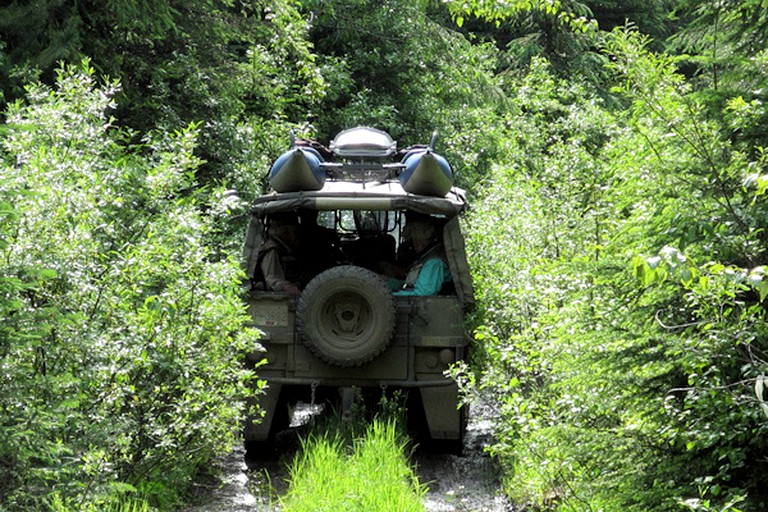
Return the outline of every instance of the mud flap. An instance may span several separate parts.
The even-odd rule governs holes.
[[[455,383],[447,386],[425,387],[420,389],[424,411],[430,433],[430,437],[434,440],[455,440],[459,441],[463,439],[465,424],[463,411],[457,408],[458,400],[458,387]]]
[[[250,417],[246,419],[244,427],[243,436],[245,442],[264,442],[270,439],[271,428],[273,424],[279,424],[281,419],[275,420],[276,414],[288,414],[288,412],[279,410],[278,405],[282,384],[276,384],[272,383],[263,391],[265,392],[254,400],[265,414],[260,421],[256,422]],[[254,404],[250,403],[249,406]]]

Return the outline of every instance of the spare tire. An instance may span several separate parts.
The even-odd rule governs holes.
[[[318,358],[330,364],[343,367],[358,366],[373,359],[386,349],[392,337],[395,324],[395,307],[393,298],[384,280],[373,272],[361,267],[345,265],[331,268],[321,273],[311,280],[302,293],[297,306],[297,326],[303,342]]]

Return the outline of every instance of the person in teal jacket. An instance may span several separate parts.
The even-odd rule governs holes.
[[[445,285],[451,282],[451,277],[444,249],[437,236],[437,229],[433,224],[424,220],[415,220],[408,223],[404,229],[406,238],[411,242],[416,253],[417,257],[408,269],[404,280],[389,278],[388,283],[395,296],[420,296],[435,295],[439,293]]]

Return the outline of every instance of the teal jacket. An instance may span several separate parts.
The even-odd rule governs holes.
[[[434,245],[426,250],[422,256],[411,267],[405,281],[390,280],[390,288],[398,290],[392,294],[398,296],[425,296],[438,294],[445,284],[451,280],[450,270],[446,261],[444,251],[440,245]]]

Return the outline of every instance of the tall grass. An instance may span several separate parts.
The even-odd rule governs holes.
[[[97,503],[99,504],[90,503],[86,505],[76,503],[71,500],[67,501],[62,498],[60,494],[54,494],[49,505],[51,512],[152,512],[154,509],[150,505],[146,498],[140,495],[134,497],[125,491],[121,493],[117,491],[114,496],[107,498],[105,502]]]
[[[407,454],[408,442],[399,429],[395,420],[374,419],[365,431],[364,435],[345,440],[343,434],[330,430],[311,436],[305,440],[290,469],[290,485],[288,491],[280,500],[283,512],[326,511],[397,512],[424,511],[422,500],[427,488],[419,482],[408,461]]]

